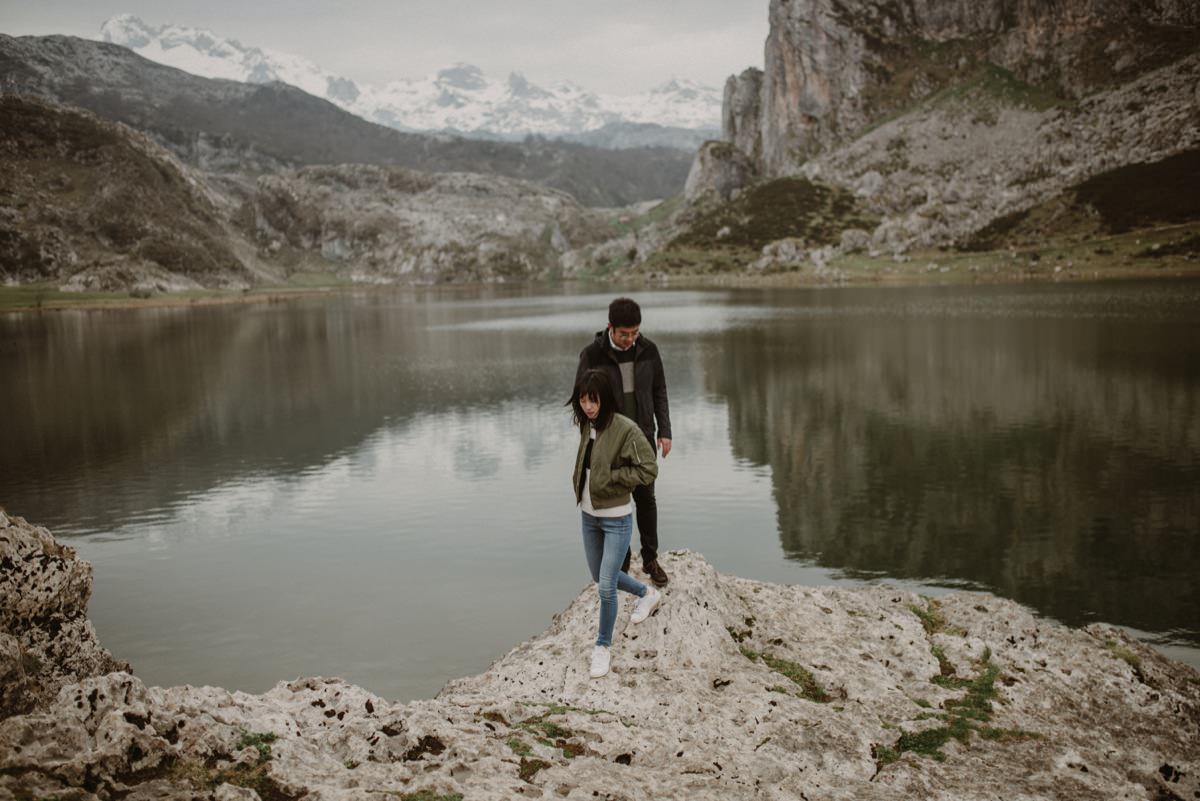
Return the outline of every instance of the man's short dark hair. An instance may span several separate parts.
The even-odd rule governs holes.
[[[608,314],[609,323],[614,327],[630,327],[641,326],[641,313],[639,305],[632,298],[620,297],[610,303]]]

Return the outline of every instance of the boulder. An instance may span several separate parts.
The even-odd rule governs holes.
[[[865,250],[871,245],[871,233],[861,229],[852,228],[843,230],[840,237],[840,248],[843,253],[857,253]]]
[[[0,515],[0,676],[6,677],[0,695],[0,717],[30,710],[54,698],[62,687],[83,678],[129,668],[127,663],[114,659],[100,644],[85,612],[91,591],[91,564],[77,558],[74,549],[57,542],[46,529],[28,524],[23,518]]]

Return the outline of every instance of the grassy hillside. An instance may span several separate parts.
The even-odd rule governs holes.
[[[741,269],[758,259],[764,246],[780,239],[793,239],[809,247],[837,244],[845,229],[872,229],[879,221],[862,210],[852,194],[842,189],[801,178],[782,178],[750,186],[732,201],[685,211],[673,223],[674,233],[665,246],[652,255],[639,271],[678,273],[724,272]]]
[[[186,275],[202,284],[215,285],[245,277],[244,268],[231,249],[214,206],[161,150],[124,128],[104,122],[92,116],[26,98],[0,96],[0,257],[0,278],[22,281],[52,280],[119,259],[118,271],[147,266]]]

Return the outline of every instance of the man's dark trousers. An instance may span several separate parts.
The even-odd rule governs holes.
[[[657,558],[658,545],[657,526],[657,507],[655,493],[655,486],[653,482],[649,484],[639,486],[633,490],[632,495],[635,505],[636,519],[641,547],[641,555],[644,564],[651,562]],[[629,553],[627,553],[626,562],[623,571],[628,572]]]

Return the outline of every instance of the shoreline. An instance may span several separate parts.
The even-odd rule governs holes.
[[[846,271],[839,277],[802,270],[755,273],[726,271],[719,272],[635,273],[604,277],[590,276],[558,280],[502,283],[380,284],[334,284],[302,287],[266,286],[245,290],[196,290],[137,298],[126,292],[74,293],[43,286],[0,286],[0,315],[39,312],[110,310],[118,311],[169,308],[275,303],[332,295],[422,290],[463,291],[480,288],[546,288],[566,285],[629,286],[653,288],[801,288],[824,289],[875,287],[888,288],[943,286],[978,286],[982,287],[1134,281],[1174,281],[1200,278],[1200,262],[1167,263],[1150,266],[1122,266],[1088,270],[1069,268],[1059,272],[1014,268],[992,271],[941,270],[951,258],[924,255],[900,264],[873,265],[868,269],[837,266],[843,261],[833,262],[833,269]],[[955,255],[953,261],[965,261],[968,257]],[[939,265],[935,271],[927,269],[930,263]]]

